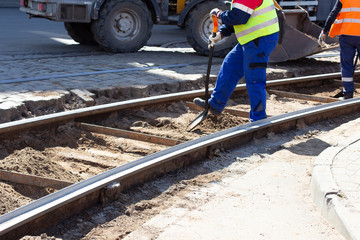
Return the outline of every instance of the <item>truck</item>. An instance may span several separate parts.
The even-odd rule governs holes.
[[[177,25],[185,30],[188,43],[199,55],[209,55],[208,38],[212,30],[212,21],[208,13],[214,8],[225,10],[230,9],[230,2],[223,0],[20,0],[20,10],[31,17],[42,18],[63,23],[69,36],[78,43],[89,45],[94,44],[98,45],[106,51],[116,53],[122,53],[135,52],[144,47],[151,36],[153,24]],[[307,27],[316,28],[315,24],[311,25],[310,18],[307,11],[300,7],[300,14],[295,13],[302,18],[291,26],[287,23],[287,15],[295,15],[286,13],[293,10],[277,10],[283,32],[282,36],[293,36],[293,31],[300,32],[301,37],[306,37],[308,33],[303,33],[301,28],[305,18]],[[310,51],[293,56],[283,53],[288,51],[289,46],[278,44],[279,50],[274,52],[269,61],[274,62],[285,61],[299,58],[309,54],[308,52],[314,53],[324,50],[312,39],[301,38],[306,42],[310,42],[317,47],[311,46]],[[222,39],[216,46],[213,55],[219,57],[224,57],[238,42],[233,36]],[[322,29],[318,28],[315,34],[319,34]],[[294,38],[286,41],[299,41]],[[327,2],[327,0],[318,0],[318,4],[322,1]],[[285,0],[280,2],[294,2]],[[300,47],[297,51],[303,51]]]

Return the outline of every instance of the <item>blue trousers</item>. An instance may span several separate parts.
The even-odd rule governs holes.
[[[266,70],[270,55],[277,45],[279,34],[275,33],[270,35],[258,38],[243,45],[237,44],[227,55],[224,60],[220,69],[215,87],[208,104],[216,110],[221,112],[225,107],[227,102],[239,81],[243,77],[245,77],[246,87],[249,97],[251,110],[250,111],[250,121],[256,121],[267,117],[266,112],[266,93],[265,89],[266,85]]]
[[[352,97],[353,91],[354,93],[353,72],[355,67],[354,64],[354,58],[356,51],[360,54],[360,36],[341,35],[339,38],[340,48],[341,71],[342,77],[343,91],[344,95],[350,94]]]

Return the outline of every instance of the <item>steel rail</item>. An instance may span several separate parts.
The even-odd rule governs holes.
[[[259,138],[264,136],[269,132],[279,133],[296,127],[298,122],[303,122],[309,124],[338,116],[344,114],[350,114],[360,109],[360,98],[352,99],[330,103],[276,116],[224,130],[190,141],[175,146],[144,157],[134,161],[112,169],[80,182],[74,184],[1,216],[0,217],[0,235],[2,239],[15,239],[27,234],[38,234],[53,225],[63,220],[103,201],[101,197],[106,195],[106,190],[111,186],[116,186],[116,191],[120,192],[138,184],[143,183],[163,174],[180,168],[191,163],[204,159],[214,150],[221,147],[227,149],[240,146],[240,145],[250,141],[255,137]]]
[[[20,131],[22,130],[40,126],[65,121],[70,121],[78,118],[92,116],[135,107],[140,107],[148,105],[189,99],[201,96],[204,94],[204,90],[200,89],[201,90],[187,91],[181,92],[149,97],[118,102],[94,106],[84,108],[80,109],[57,113],[14,121],[0,124],[0,134],[8,133],[14,131]],[[301,77],[267,81],[267,88],[289,84],[294,84],[303,82],[341,78],[341,73],[336,73],[324,74]],[[237,84],[235,91],[246,91],[246,85],[244,84]],[[360,71],[356,71],[355,75],[360,74]],[[213,89],[209,89],[209,93],[213,91]]]

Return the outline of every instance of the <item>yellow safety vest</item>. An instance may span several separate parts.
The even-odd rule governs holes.
[[[331,37],[333,37],[341,35],[347,35],[360,36],[360,1],[344,0],[342,0],[342,8],[337,17],[330,30],[329,35]]]
[[[274,0],[263,0],[263,2],[260,6],[255,9],[250,18],[246,24],[236,25],[235,24],[234,29],[238,42],[243,45],[251,41],[260,37],[269,35],[278,32],[279,28],[278,19],[273,1]],[[232,4],[233,6],[233,1]],[[231,8],[232,10],[232,5]]]

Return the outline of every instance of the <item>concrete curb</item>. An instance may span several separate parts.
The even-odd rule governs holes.
[[[333,177],[331,167],[334,159],[338,153],[342,151],[350,144],[355,141],[349,141],[348,144],[344,144],[344,146],[330,147],[323,151],[317,158],[314,164],[310,186],[312,197],[315,203],[319,208],[323,216],[346,238],[350,240],[360,240],[360,232],[357,224],[360,222],[360,216],[352,213],[346,206],[342,195],[341,194],[341,190]]]

